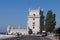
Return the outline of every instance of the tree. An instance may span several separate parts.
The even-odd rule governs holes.
[[[31,34],[32,34],[32,29],[29,28],[29,29],[28,33]]]
[[[55,28],[56,23],[55,18],[56,15],[54,14],[53,13],[51,10],[48,10],[46,17],[44,30],[46,30],[48,32],[52,32]]]
[[[56,29],[56,34],[60,34],[60,27]]]

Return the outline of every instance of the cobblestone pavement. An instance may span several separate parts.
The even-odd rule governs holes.
[[[52,40],[50,39],[45,37],[37,36],[20,36],[22,37],[17,37],[13,38],[3,39],[4,40]]]

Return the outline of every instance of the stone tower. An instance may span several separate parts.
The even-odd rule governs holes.
[[[33,9],[29,8],[29,12],[28,21],[28,30],[29,28],[32,29],[33,34],[38,34],[36,33],[42,32],[44,25],[44,18],[43,13],[43,9],[37,8],[39,9]]]
[[[7,31],[8,35],[11,29],[11,26],[9,24],[7,28]]]

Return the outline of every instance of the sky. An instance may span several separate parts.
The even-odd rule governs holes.
[[[59,27],[60,25],[60,0],[0,0],[0,32],[6,32],[7,26],[10,25],[16,28],[19,26],[22,28],[26,28],[27,26],[27,20],[29,13],[29,8],[36,9],[40,7],[41,8],[43,8],[43,15],[46,16],[48,10],[52,10],[54,14],[55,12],[56,16],[56,27]]]

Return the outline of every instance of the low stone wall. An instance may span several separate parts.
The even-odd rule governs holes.
[[[16,37],[16,35],[4,35],[0,34],[0,39],[4,39],[9,38]]]

